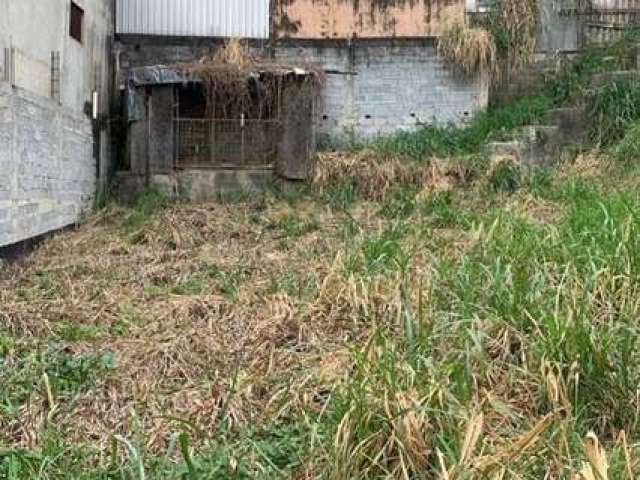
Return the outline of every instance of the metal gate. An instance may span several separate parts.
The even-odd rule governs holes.
[[[176,135],[175,164],[176,168],[230,168],[263,167],[272,166],[276,157],[281,123],[277,120],[249,119],[187,119],[181,118],[174,120],[174,131]]]

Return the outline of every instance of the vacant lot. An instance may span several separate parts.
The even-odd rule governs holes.
[[[317,185],[202,205],[171,205],[159,195],[147,194],[134,209],[106,207],[77,230],[54,237],[23,262],[3,265],[0,275],[0,478],[336,478],[573,478],[579,471],[601,469],[604,454],[610,465],[609,478],[630,478],[637,473],[640,362],[637,349],[640,275],[640,169],[586,155],[556,169],[527,174],[505,165],[398,162],[363,153],[346,157],[325,157]]]
[[[92,215],[78,230],[53,237],[26,260],[0,268],[0,479],[332,479],[631,479],[640,473],[640,363],[638,346],[640,294],[640,80],[629,74],[604,85],[593,82],[594,74],[627,68],[640,36],[633,32],[609,47],[591,49],[556,70],[526,97],[487,109],[462,128],[438,125],[379,139],[364,150],[322,156],[315,184],[200,205],[174,204],[150,191],[132,208],[109,206]],[[509,140],[520,126],[543,123],[550,108],[580,107],[588,124],[587,140],[577,148],[602,154],[567,153],[557,168],[526,172],[510,159],[487,159],[484,146],[490,140]]]

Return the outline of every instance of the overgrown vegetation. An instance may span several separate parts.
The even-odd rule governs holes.
[[[231,204],[181,205],[134,209],[145,214],[137,233],[121,223],[132,211],[107,210],[79,230],[52,239],[25,264],[12,264],[0,274],[1,441],[0,476],[13,479],[42,478],[481,478],[490,474],[508,478],[566,478],[609,465],[606,479],[638,475],[637,398],[640,364],[637,354],[640,224],[640,169],[623,164],[611,165],[584,158],[572,165],[519,178],[506,169],[460,178],[451,163],[423,177],[421,188],[403,173],[379,196],[368,194],[363,182],[391,181],[386,171],[360,178],[360,183],[239,200]],[[150,194],[140,204],[159,205]]]
[[[469,24],[462,9],[458,6],[448,7],[441,16],[444,30],[438,42],[438,52],[447,62],[464,74],[482,74],[489,82],[498,82],[516,73],[529,65],[533,57],[537,39],[538,0],[494,0],[488,8],[488,13],[481,16],[475,24]]]
[[[448,126],[426,126],[415,132],[404,132],[376,140],[372,148],[383,155],[392,154],[399,155],[419,160],[423,160],[429,157],[443,157],[465,155],[476,155],[481,154],[482,147],[489,141],[493,139],[499,139],[518,128],[526,125],[539,123],[543,116],[554,104],[553,99],[541,94],[519,99],[506,105],[494,106],[483,112],[478,112],[467,126],[460,127],[452,125]]]
[[[594,119],[592,133],[593,139],[596,144],[606,147],[612,145],[624,138],[631,124],[640,120],[640,79],[636,78],[609,83],[597,88],[592,96],[591,107],[591,113]]]
[[[446,60],[448,64],[460,71],[463,75],[480,74],[492,79],[497,73],[498,65],[496,41],[492,34],[485,28],[469,25],[466,21],[464,11],[457,5],[444,11],[441,15],[441,22],[444,30],[438,41],[438,54]]]
[[[309,65],[296,65],[275,62],[252,54],[248,45],[234,37],[212,55],[187,64],[179,64],[174,67],[187,81],[201,83],[205,92],[207,117],[214,117],[219,114],[224,118],[238,118],[241,114],[259,118],[263,118],[278,111],[281,93],[286,87],[288,97],[293,95],[310,100],[316,97],[323,80],[321,72]],[[305,75],[292,75],[282,72],[291,72],[302,67],[306,69]]]
[[[542,116],[549,107],[585,98],[591,74],[602,70],[612,49],[593,51],[553,77],[533,96],[487,111],[465,129],[434,128],[390,138],[363,150],[323,155],[314,187],[243,196],[231,201],[197,205],[172,203],[156,192],[147,192],[132,209],[109,205],[77,230],[50,239],[29,258],[0,269],[0,479],[272,479],[276,478],[373,479],[633,479],[640,474],[639,398],[640,168],[634,162],[639,144],[635,88],[605,87],[592,97],[594,143],[606,148],[548,170],[524,172],[508,161],[490,165],[480,153],[483,142]]]
[[[539,14],[538,0],[494,0],[489,8],[490,13],[482,23],[491,34],[495,41],[499,64],[498,71],[501,76],[509,76],[519,71],[531,63],[537,42],[537,29]]]

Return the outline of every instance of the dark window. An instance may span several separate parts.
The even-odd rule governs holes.
[[[83,24],[84,10],[72,1],[71,3],[70,16],[70,36],[82,44],[83,36]]]
[[[207,99],[206,92],[202,84],[198,83],[178,84],[178,101],[179,107],[178,112],[180,118],[202,119],[206,118],[207,114],[206,110],[207,106]]]

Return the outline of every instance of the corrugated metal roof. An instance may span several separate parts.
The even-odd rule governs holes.
[[[269,0],[117,0],[117,17],[116,32],[122,34],[214,37],[269,38]]]

